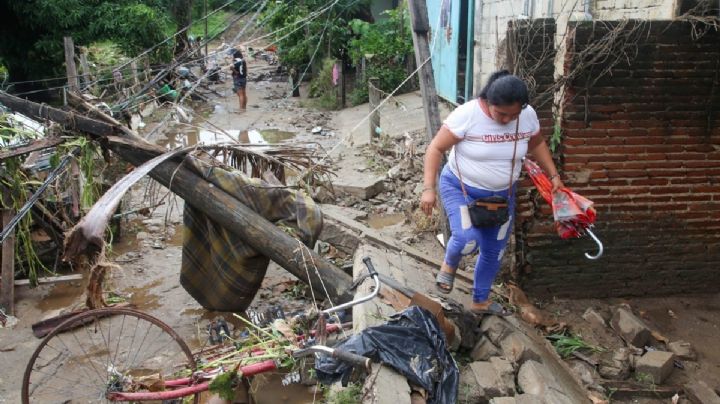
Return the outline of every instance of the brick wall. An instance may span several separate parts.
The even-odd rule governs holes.
[[[598,212],[597,234],[605,243],[606,253],[599,261],[584,259],[583,251],[594,251],[594,243],[586,239],[561,241],[552,229],[547,205],[527,188],[519,194],[524,202],[537,208],[525,211],[518,222],[520,229],[518,247],[522,271],[521,282],[530,292],[569,296],[596,296],[659,295],[676,293],[713,292],[720,290],[720,82],[720,33],[712,30],[699,39],[693,41],[691,24],[655,21],[638,27],[632,21],[625,30],[625,35],[635,26],[637,53],[631,52],[606,75],[599,74],[608,63],[598,65],[572,80],[566,89],[562,115],[563,140],[561,154],[563,171],[567,177],[566,185],[595,201]],[[578,65],[578,55],[621,22],[571,22],[565,75]]]

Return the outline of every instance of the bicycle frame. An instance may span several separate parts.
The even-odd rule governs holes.
[[[180,398],[200,393],[208,390],[211,382],[222,371],[221,367],[208,372],[197,372],[190,377],[168,380],[163,381],[165,387],[172,387],[187,386],[170,390],[155,392],[108,392],[105,397],[111,401],[136,401],[167,400]],[[295,350],[289,353],[294,359],[320,353],[332,356],[370,371],[370,359],[350,352],[341,351],[333,348],[321,345],[315,345]],[[332,307],[321,312],[326,315],[369,301],[378,295],[381,285],[378,273],[375,270],[369,257],[364,257],[363,261],[375,283],[373,291],[369,294],[349,302]],[[240,376],[247,377],[279,369],[279,364],[277,360],[272,359],[240,367],[236,370]],[[342,329],[340,325],[329,324],[326,329],[336,331]],[[261,350],[251,352],[259,355],[265,352]],[[302,336],[298,336],[298,340],[302,340]]]

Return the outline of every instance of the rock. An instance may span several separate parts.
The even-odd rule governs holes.
[[[158,225],[149,225],[151,226],[147,226],[147,231],[151,233],[157,233],[161,231],[161,227]]]
[[[556,384],[555,380],[552,377],[550,370],[542,364],[534,360],[529,360],[520,367],[518,374],[518,385],[523,392],[526,393],[542,397],[550,388]]]
[[[593,384],[595,380],[595,369],[588,364],[582,361],[571,361],[570,368],[573,372],[580,379],[584,386],[588,386]]]
[[[599,373],[603,378],[614,380],[624,380],[628,378],[630,374],[630,349],[626,348],[618,348],[613,354],[611,361],[604,361],[600,364]]]
[[[512,332],[500,341],[500,347],[505,358],[520,365],[529,360],[541,361],[541,356],[535,350],[533,342],[525,335],[519,332]]]
[[[142,231],[141,231],[136,234],[136,240],[141,241],[146,240],[150,237],[149,233]]]
[[[477,384],[475,380],[474,374],[469,365],[461,369],[460,374],[458,397],[458,402],[463,403],[475,403],[482,402],[484,396],[484,392]]]
[[[668,343],[668,349],[676,355],[679,359],[688,360],[695,360],[697,356],[696,352],[692,347],[690,343],[685,341],[680,340]]]
[[[661,384],[671,373],[673,369],[673,363],[674,355],[672,352],[656,351],[649,351],[642,356],[638,361],[636,365],[636,375],[645,374],[650,376],[654,384]]]
[[[396,165],[394,166],[388,170],[387,175],[390,178],[399,178],[401,173],[403,169],[400,165]]]
[[[497,345],[503,338],[512,332],[512,329],[509,323],[505,320],[497,316],[486,316],[482,321],[480,328],[480,332],[486,336],[487,336],[490,341]]]
[[[490,359],[492,357],[501,355],[502,353],[499,348],[494,345],[484,334],[474,347],[469,356],[475,361],[482,361]]]
[[[515,393],[514,380],[510,380],[511,384],[507,383],[507,378],[500,374],[500,373],[494,364],[490,362],[478,361],[470,364],[470,370],[471,370],[477,385],[482,391],[483,401],[496,397],[507,396]]]
[[[611,320],[611,327],[620,334],[620,335],[626,343],[639,347],[643,347],[647,343],[651,336],[651,332],[645,323],[633,314],[629,308],[625,307],[619,307],[615,312]]]
[[[493,357],[488,360],[494,367],[499,378],[503,386],[506,386],[507,390],[515,392],[515,371],[512,363],[504,359],[497,357]]]
[[[337,192],[344,193],[366,200],[372,198],[380,193],[384,190],[384,182],[382,178],[375,176],[355,176],[351,179],[347,178],[339,178],[333,181],[333,187]]]
[[[161,226],[165,223],[163,218],[148,218],[150,219],[146,219],[142,220],[142,223],[147,226]]]
[[[601,328],[607,327],[606,321],[596,310],[592,308],[588,308],[582,316],[586,321],[594,326]]]
[[[687,397],[693,404],[720,404],[720,396],[703,381],[694,381],[684,386],[684,390]]]

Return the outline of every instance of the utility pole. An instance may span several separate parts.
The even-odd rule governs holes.
[[[441,122],[438,104],[439,101],[434,80],[429,41],[428,37],[430,29],[427,11],[427,6],[424,0],[408,0],[409,11],[411,19],[413,42],[417,66],[419,66],[419,80],[425,115],[428,142],[431,141],[441,126]],[[438,203],[438,207],[441,219],[440,225],[443,235],[443,242],[446,246],[450,236],[447,220],[442,204]],[[446,160],[445,155],[441,164],[444,164]],[[436,177],[436,185],[439,181]]]

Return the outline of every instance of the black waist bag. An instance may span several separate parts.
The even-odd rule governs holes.
[[[490,196],[492,197],[479,198],[473,201],[468,207],[469,214],[472,225],[476,227],[494,227],[499,226],[505,223],[509,220],[509,207],[507,198],[500,196]]]

